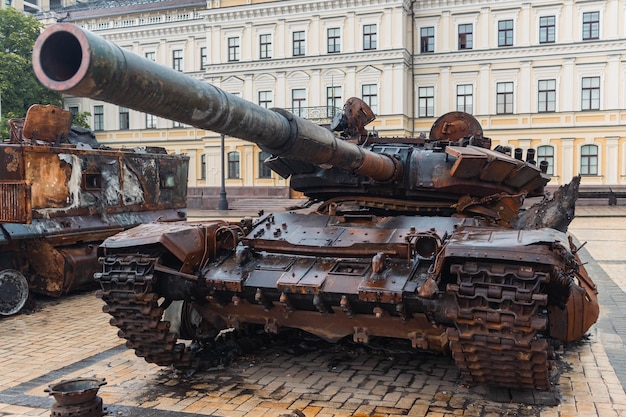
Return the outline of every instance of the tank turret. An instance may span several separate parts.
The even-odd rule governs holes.
[[[579,178],[525,211],[521,206],[527,196],[540,196],[549,179],[543,163],[537,167],[533,152],[522,153],[505,146],[492,147],[477,120],[468,114],[453,111],[436,120],[427,138],[384,138],[363,129],[374,116],[362,101],[351,98],[332,125],[339,135],[280,109],[264,109],[194,78],[139,57],[71,24],[60,24],[46,29],[36,43],[33,58],[35,73],[43,84],[54,90],[109,102],[255,143],[273,156],[267,163],[279,174],[290,179],[291,187],[320,202],[315,213],[272,213],[239,222],[148,223],[107,238],[98,249],[103,270],[95,275],[102,288],[99,293],[126,343],[149,362],[185,369],[212,368],[232,356],[234,338],[215,337],[224,333],[251,334],[250,327],[272,333],[295,328],[333,342],[346,338],[365,345],[380,337],[405,340],[410,348],[451,353],[466,383],[546,390],[554,385],[554,346],[581,338],[598,318],[597,291],[578,256],[578,249],[565,229],[573,217]]]

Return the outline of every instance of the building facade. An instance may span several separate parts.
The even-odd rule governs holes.
[[[582,1],[511,1],[443,0],[421,1],[373,0],[306,1],[298,0],[167,0],[130,3],[126,6],[107,7],[107,2],[50,5],[50,11],[40,12],[41,20],[74,22],[134,52],[265,107],[283,107],[310,119],[316,109],[326,119],[350,97],[357,96],[369,103],[378,117],[370,126],[382,136],[414,136],[428,132],[437,117],[450,111],[465,111],[475,116],[496,145],[537,149],[538,160],[547,160],[554,184],[563,184],[580,173],[584,185],[617,185],[626,183],[626,64],[626,0]],[[219,135],[106,103],[67,96],[65,106],[72,111],[88,111],[100,142],[117,146],[163,146],[173,152],[184,152],[191,157],[190,187],[218,187],[220,180],[222,154]],[[262,165],[266,156],[257,146],[232,138],[226,138],[226,187],[286,187],[287,183]]]

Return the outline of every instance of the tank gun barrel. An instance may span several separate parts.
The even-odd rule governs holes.
[[[318,165],[329,165],[367,176],[378,181],[390,181],[398,176],[399,164],[393,157],[374,153],[339,138],[327,129],[280,109],[266,109],[220,89],[209,83],[202,81],[139,56],[73,24],[61,23],[48,27],[36,41],[33,54],[33,65],[36,76],[44,86],[62,93],[104,101],[204,129],[239,138],[257,144],[264,150],[274,155],[312,163]]]

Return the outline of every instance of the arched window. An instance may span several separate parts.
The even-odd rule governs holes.
[[[581,152],[580,175],[598,175],[598,145],[583,145],[581,148]]]
[[[238,152],[228,152],[228,179],[240,179],[240,157]]]
[[[266,165],[264,161],[272,155],[268,152],[260,151],[258,155],[259,156],[258,160],[259,164],[259,178],[271,178],[272,174],[272,172],[270,168]]]
[[[547,145],[543,146],[539,146],[537,149],[537,162],[539,165],[542,161],[546,161],[548,164],[548,166],[546,174],[550,175],[554,175],[554,147]]]

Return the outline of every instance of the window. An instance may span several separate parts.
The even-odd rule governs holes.
[[[206,69],[208,65],[208,61],[207,48],[205,47],[201,47],[200,50],[200,70],[204,70]]]
[[[496,111],[497,114],[513,114],[513,82],[503,82],[501,83],[497,83],[496,90],[497,90]]]
[[[303,109],[306,105],[306,89],[292,89],[292,105],[293,113],[297,116],[304,117]]]
[[[175,128],[181,128],[185,126],[183,123],[176,121],[172,121],[172,127]]]
[[[331,86],[327,88],[327,109],[326,116],[330,118],[334,117],[337,108],[341,108],[343,103],[342,102],[342,90],[340,86]]]
[[[228,60],[229,62],[238,61],[240,60],[240,41],[238,37],[232,37],[228,38]]]
[[[146,129],[156,129],[157,127],[156,116],[150,114],[146,114],[146,119],[145,117],[146,125]]]
[[[238,152],[228,152],[228,179],[236,179],[240,178],[240,157]]]
[[[600,110],[600,77],[582,77],[582,83],[581,110]]]
[[[260,106],[266,108],[266,109],[272,107],[272,92],[270,91],[259,91],[258,94],[258,102]]]
[[[363,26],[363,50],[373,50],[377,49],[377,24],[369,24]]]
[[[340,28],[328,28],[327,31],[327,43],[328,41],[327,52],[330,53],[340,53]]]
[[[539,146],[537,149],[537,163],[540,165],[542,161],[546,161],[548,163],[548,167],[546,173],[546,174],[550,175],[554,175],[554,147],[545,145],[547,146]]]
[[[583,145],[581,148],[581,156],[580,175],[598,175],[598,147],[595,145]]]
[[[296,31],[298,32],[293,32],[293,56],[304,56],[305,54],[305,32],[303,31]]]
[[[460,24],[458,27],[458,50],[467,49],[473,49],[473,24]]]
[[[152,61],[156,61],[156,53],[154,52],[146,52],[145,54],[145,58]]]
[[[418,113],[418,117],[434,117],[434,87],[419,87],[418,91],[419,95],[419,102],[418,106],[419,108]]]
[[[200,160],[200,178],[198,179],[205,180],[206,178],[206,173],[207,165],[206,154],[202,154]]]
[[[270,153],[264,151],[260,151],[258,155],[259,156],[258,160],[259,164],[259,178],[271,178],[272,174],[272,170],[265,164],[265,160],[272,156],[271,155]]]
[[[473,112],[473,85],[469,84],[464,85],[457,85],[457,106],[456,110],[470,114],[474,113]]]
[[[435,39],[434,34],[434,27],[426,27],[420,29],[420,53],[430,53],[434,52],[434,43]]]
[[[72,114],[73,117],[77,115],[79,111],[79,107],[77,106],[69,106],[68,109]]]
[[[545,17],[540,17],[539,22],[539,43],[543,44],[544,43],[555,43],[555,16],[543,16]]]
[[[583,14],[582,39],[585,40],[590,40],[599,39],[599,12],[587,12]]]
[[[259,39],[260,43],[260,53],[259,58],[262,59],[270,59],[272,56],[272,38],[270,34],[262,34],[264,35],[260,35]]]
[[[498,22],[498,47],[509,46],[513,46],[513,20],[504,20]]]
[[[104,109],[103,105],[97,105],[95,106],[94,107],[94,131],[100,131],[104,130]]]
[[[181,71],[182,73],[183,67],[183,51],[181,50],[173,50],[172,53],[172,66],[174,70]]]
[[[119,129],[122,130],[128,130],[129,128],[129,108],[119,106]]]
[[[375,84],[364,84],[362,87],[362,98],[364,102],[368,105],[374,114],[377,114],[378,110],[378,99],[377,94],[378,86]]]
[[[556,80],[538,80],[538,112],[556,112],[555,104],[556,106]]]

